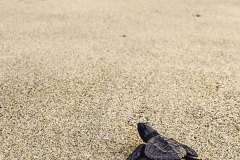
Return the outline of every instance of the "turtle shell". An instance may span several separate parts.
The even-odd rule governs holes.
[[[146,145],[144,152],[147,157],[154,160],[179,160],[186,156],[186,154],[187,154],[185,150],[178,142],[171,138],[167,139],[169,138],[162,137],[159,135],[150,139]]]

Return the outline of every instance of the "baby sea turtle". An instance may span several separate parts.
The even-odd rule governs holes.
[[[183,160],[181,159],[190,160],[201,160],[197,158],[198,156],[196,152],[192,149],[186,145],[180,143],[171,138],[169,138],[162,136],[147,123],[138,123],[138,131],[141,138],[146,144],[141,144],[131,153],[127,159],[128,160],[136,160],[140,159],[140,157],[144,156],[151,160]]]

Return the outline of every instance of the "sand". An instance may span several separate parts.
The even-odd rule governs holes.
[[[226,159],[236,160],[240,159],[240,22],[240,2],[236,0],[201,0],[101,0],[0,0],[0,7],[0,160],[26,160],[30,159],[55,160],[80,160],[84,159],[93,160],[124,160],[138,144],[142,143],[137,133],[136,126],[137,122],[147,121],[162,134],[173,138],[194,148],[203,160]]]

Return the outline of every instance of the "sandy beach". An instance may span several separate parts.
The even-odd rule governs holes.
[[[0,0],[0,160],[124,160],[142,142],[138,135],[136,128],[136,123],[147,121],[163,135],[173,138],[194,148],[203,160],[240,160],[240,1],[234,0],[131,0],[13,0]]]

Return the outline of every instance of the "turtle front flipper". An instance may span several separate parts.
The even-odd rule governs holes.
[[[128,157],[127,160],[138,160],[143,154],[144,156],[144,150],[146,145],[144,144],[139,145]]]

